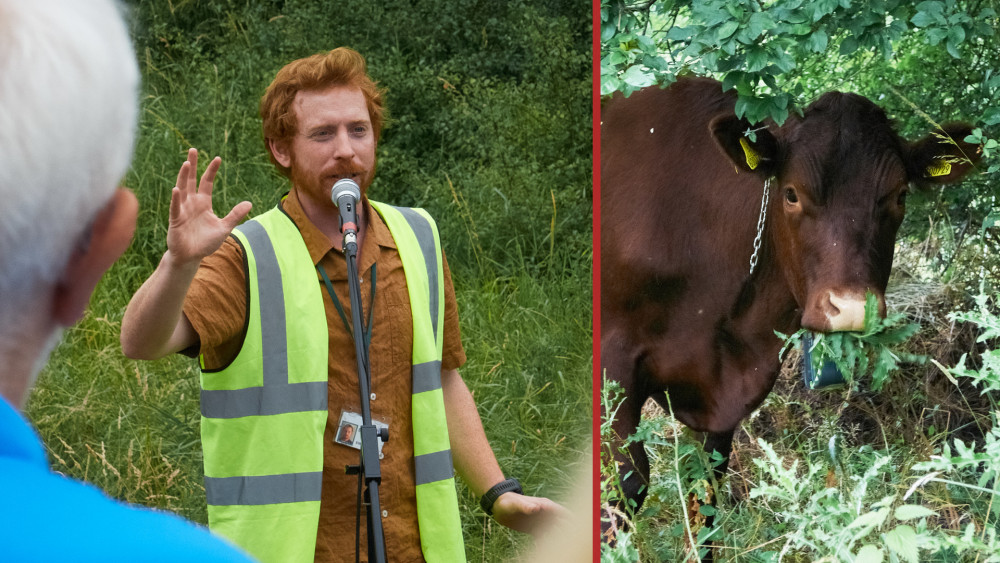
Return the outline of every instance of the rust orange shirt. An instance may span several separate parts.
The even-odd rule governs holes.
[[[383,446],[381,504],[387,515],[383,520],[386,548],[393,561],[422,561],[416,512],[411,403],[412,322],[404,273],[396,245],[386,225],[365,199],[363,206],[367,224],[359,255],[363,318],[367,322],[371,304],[370,269],[376,263],[376,290],[370,344],[371,392],[376,395],[371,404],[373,418],[389,422],[390,440]],[[317,291],[323,292],[329,336],[329,415],[325,432],[323,483],[316,553],[316,562],[354,561],[357,476],[345,474],[345,466],[359,464],[359,450],[334,442],[342,410],[360,413],[356,357],[353,342],[317,272]],[[246,291],[242,249],[230,236],[218,251],[204,259],[187,295],[183,311],[200,337],[200,350],[209,370],[225,366],[236,354],[242,344],[246,311]],[[293,190],[281,205],[297,225],[315,264],[323,266],[350,323],[351,313],[345,257],[306,216]],[[445,311],[442,368],[447,370],[459,368],[466,360],[460,339],[456,302],[448,265],[444,260]],[[367,560],[367,542],[364,532],[365,515],[362,511],[361,560]]]

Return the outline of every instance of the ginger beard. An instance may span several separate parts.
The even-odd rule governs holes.
[[[319,174],[312,174],[300,168],[293,152],[291,156],[290,171],[290,179],[294,188],[298,191],[300,196],[305,196],[321,204],[332,203],[331,194],[333,185],[342,178],[351,178],[358,184],[363,198],[366,196],[367,190],[374,177],[377,160],[373,162],[372,169],[367,171],[360,167],[352,166],[349,162],[345,165],[337,166],[330,171]]]

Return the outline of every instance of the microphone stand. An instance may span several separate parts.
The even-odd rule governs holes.
[[[381,432],[372,423],[370,404],[370,368],[361,310],[362,306],[359,280],[356,261],[357,253],[356,233],[345,229],[343,245],[347,266],[353,330],[358,370],[362,420],[360,429],[361,443],[361,466],[347,466],[347,474],[356,474],[360,472],[365,483],[365,499],[369,502],[366,506],[369,563],[386,563],[386,553],[379,496],[379,487],[381,480],[378,439],[388,442],[388,428],[383,428]]]

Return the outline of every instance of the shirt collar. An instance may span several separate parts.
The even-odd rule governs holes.
[[[4,398],[0,396],[0,458],[11,458],[31,463],[42,468],[48,469],[48,463],[39,437],[24,417],[9,403]]]
[[[294,222],[300,231],[314,265],[319,264],[323,257],[332,252],[338,256],[343,256],[342,252],[335,250],[330,239],[311,222],[302,207],[294,190],[283,199],[281,203],[282,208]],[[358,266],[360,271],[364,271],[374,263],[378,247],[396,249],[396,244],[388,228],[365,196],[361,199],[366,220],[366,228],[361,255],[365,263]]]

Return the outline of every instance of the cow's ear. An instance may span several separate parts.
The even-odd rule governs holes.
[[[943,126],[940,131],[932,132],[922,139],[911,144],[909,150],[910,159],[909,165],[911,181],[921,185],[936,184],[950,184],[958,181],[973,169],[982,156],[982,147],[963,140],[972,133],[972,127],[966,124],[952,123]]]
[[[745,119],[740,119],[733,115],[725,115],[714,118],[708,126],[719,147],[740,172],[749,172],[769,177],[776,173],[778,161],[778,143],[774,136],[765,128],[756,128],[752,138],[746,135],[747,130],[754,129]]]

